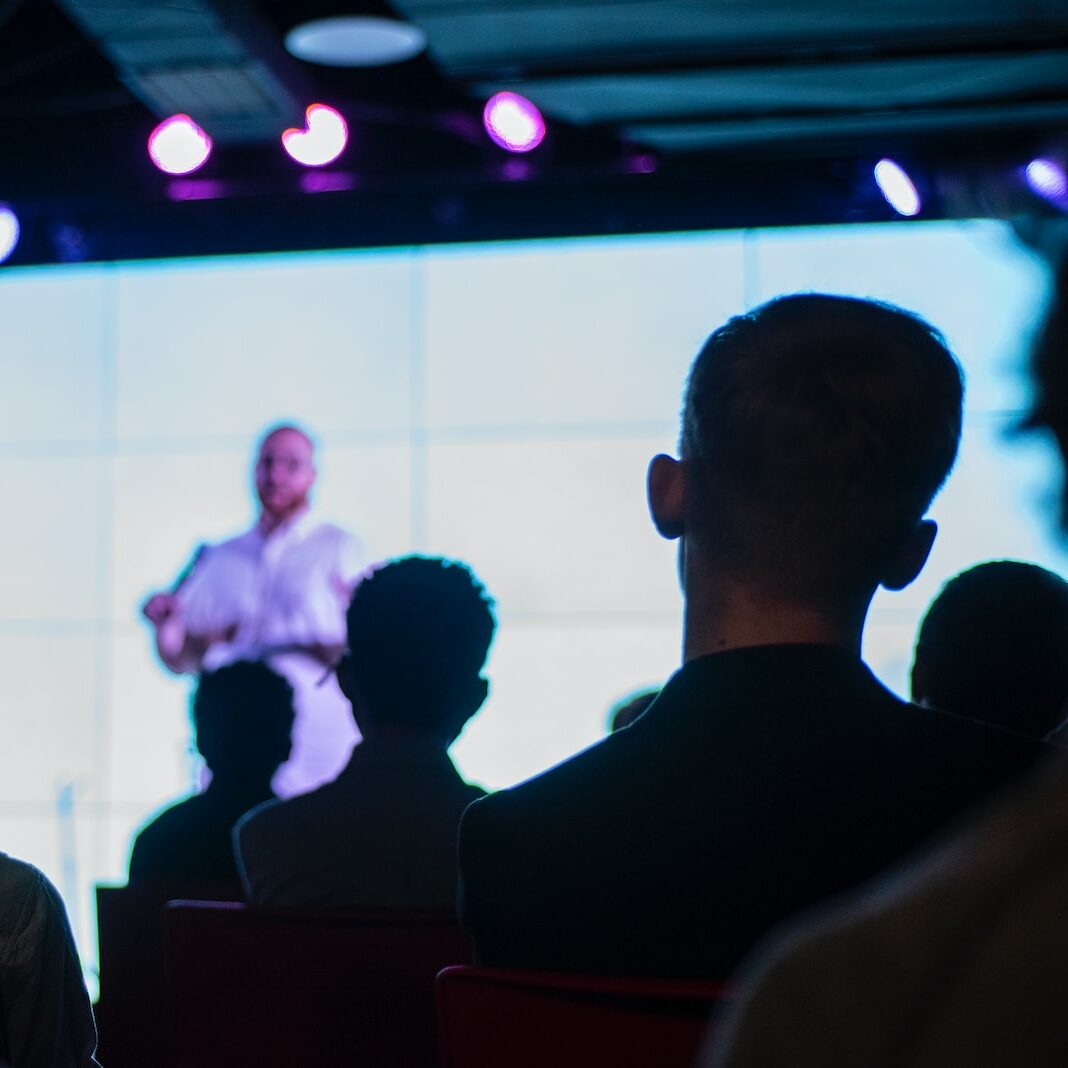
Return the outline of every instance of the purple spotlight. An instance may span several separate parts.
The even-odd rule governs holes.
[[[204,130],[186,114],[176,114],[164,120],[153,130],[148,139],[148,153],[155,166],[166,174],[179,175],[188,174],[200,168],[209,158],[213,145],[212,140]]]
[[[165,190],[167,197],[173,201],[185,201],[217,199],[226,196],[229,187],[226,182],[208,179],[179,179],[168,184]]]
[[[488,135],[498,146],[510,152],[519,153],[529,152],[538,146],[545,137],[546,131],[544,119],[535,105],[525,98],[513,92],[505,91],[496,94],[487,101],[483,111],[483,124]]]
[[[1068,198],[1068,176],[1063,166],[1047,158],[1036,158],[1026,165],[1024,174],[1028,185],[1038,196],[1059,205],[1064,205]]]
[[[533,168],[527,159],[506,158],[500,167],[500,175],[504,180],[517,182],[527,180],[533,175]]]
[[[912,217],[918,214],[921,208],[921,199],[915,185],[903,167],[891,160],[885,158],[878,161],[874,168],[874,178],[883,196],[896,213],[906,217]]]
[[[16,214],[8,205],[0,203],[0,263],[5,262],[13,252],[18,243],[20,234],[20,225]]]
[[[353,173],[337,171],[333,172],[327,172],[311,170],[301,175],[300,182],[301,189],[307,193],[317,193],[343,191],[348,191],[357,188],[357,176]]]
[[[658,160],[652,153],[641,153],[629,157],[624,162],[624,169],[627,173],[636,174],[651,174],[656,172],[658,168]]]

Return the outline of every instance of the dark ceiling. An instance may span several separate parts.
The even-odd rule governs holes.
[[[14,263],[889,218],[892,214],[870,180],[872,162],[887,153],[916,168],[928,216],[1011,212],[1035,209],[1014,177],[1021,163],[1038,153],[1063,157],[1068,149],[1068,4],[1061,0],[812,0],[393,0],[248,0],[0,0],[0,198],[14,205],[24,225]],[[285,31],[310,18],[355,13],[403,17],[428,33],[428,52],[399,65],[358,72],[306,64],[285,53]],[[348,151],[323,174],[303,171],[282,153],[277,137],[316,99],[342,110],[353,132]],[[510,157],[484,137],[479,119],[486,96],[506,87],[538,103],[550,124],[546,142],[526,157]],[[215,138],[209,164],[188,180],[173,180],[153,169],[145,151],[145,138],[161,117],[187,111]]]

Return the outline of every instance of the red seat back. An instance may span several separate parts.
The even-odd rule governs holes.
[[[281,1068],[353,1065],[437,1068],[433,976],[444,966],[470,960],[470,945],[451,913],[361,912],[300,912],[176,901],[167,910],[168,962],[176,1068],[234,1068],[246,1065],[262,1068]]]
[[[587,1068],[592,1065],[643,1068],[690,1068],[706,1028],[710,1012],[723,995],[722,983],[644,979],[627,979],[501,970],[473,967],[449,967],[438,975],[436,984],[443,1068]]]
[[[96,1013],[100,1041],[99,1060],[109,1068],[144,1068],[151,1065],[166,1067],[170,1062],[166,1017],[167,994],[163,961],[165,940],[164,909],[170,899],[195,897],[210,900],[241,900],[241,888],[238,884],[187,882],[138,884],[122,887],[97,886],[96,893],[98,928],[100,992]]]

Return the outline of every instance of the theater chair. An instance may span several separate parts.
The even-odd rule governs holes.
[[[243,895],[239,883],[189,882],[96,887],[100,991],[95,1010],[100,1041],[98,1057],[109,1068],[142,1068],[168,1065],[170,1058],[166,1019],[166,990],[163,964],[165,940],[164,912],[167,901],[182,898],[240,901]]]
[[[443,966],[470,961],[470,946],[452,913],[368,912],[310,912],[176,901],[167,908],[169,1007],[176,1068],[309,1068],[353,1066],[397,1066],[401,1068],[438,1068],[433,977]]]
[[[437,976],[436,989],[443,1068],[588,1068],[592,1065],[610,1065],[614,1068],[691,1068],[713,1007],[723,998],[724,984],[706,982],[597,977],[580,975],[512,971],[473,967],[448,967]]]

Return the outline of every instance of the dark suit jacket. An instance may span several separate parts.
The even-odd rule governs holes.
[[[684,977],[726,978],[751,944],[777,922],[880,871],[961,810],[1034,763],[1040,746],[1017,735],[899,701],[850,652],[826,646],[784,645],[730,651],[691,661],[670,679],[659,698],[634,724],[526,783],[476,802],[465,812],[460,831],[460,909],[481,962],[497,966]]]

